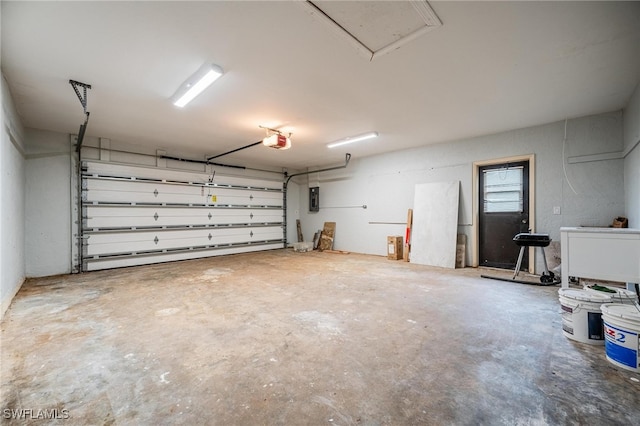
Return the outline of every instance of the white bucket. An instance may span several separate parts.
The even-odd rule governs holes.
[[[640,373],[640,308],[636,305],[608,304],[603,304],[601,308],[605,332],[605,345],[606,357],[610,362],[619,367],[636,372]]]
[[[593,293],[606,295],[611,297],[611,303],[618,303],[634,305],[638,299],[635,291],[628,290],[614,287],[605,286],[589,285],[585,285],[584,290],[588,291]],[[608,289],[610,292],[603,290],[598,289]]]
[[[601,305],[605,303],[611,303],[611,297],[603,294],[595,293],[584,290],[561,288],[559,291],[559,298],[562,310],[562,329],[565,337],[584,343],[596,345],[604,345],[604,334],[601,309]]]

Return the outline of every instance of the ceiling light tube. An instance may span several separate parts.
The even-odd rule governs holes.
[[[333,148],[344,145],[361,141],[377,137],[379,133],[375,132],[370,132],[352,137],[347,137],[331,143],[326,146],[329,148]]]
[[[223,70],[218,66],[214,64],[205,64],[183,83],[172,97],[172,100],[175,106],[183,107],[201,93],[223,74]]]

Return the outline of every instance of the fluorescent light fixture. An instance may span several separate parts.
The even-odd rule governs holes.
[[[377,137],[379,133],[375,132],[370,132],[352,137],[347,137],[331,143],[326,146],[329,148],[333,148],[344,145],[361,141]]]
[[[208,87],[223,74],[223,70],[218,66],[214,64],[204,64],[203,66],[184,82],[172,97],[172,100],[175,106],[183,107],[197,96]]]

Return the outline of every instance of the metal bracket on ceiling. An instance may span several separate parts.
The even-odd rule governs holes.
[[[280,130],[267,127],[260,125],[258,127],[266,130],[267,131],[267,135],[269,135],[268,131],[269,132],[271,132],[271,134],[277,134],[281,135],[285,133]],[[292,135],[292,132],[288,132],[288,135],[289,139]]]
[[[69,82],[73,88],[83,108],[83,111],[85,115],[85,119],[84,123],[80,125],[79,132],[78,132],[76,149],[77,153],[80,153],[82,143],[88,122],[89,116],[90,114],[87,110],[87,89],[91,89],[91,85],[73,80],[69,80]],[[82,88],[82,95],[80,92],[79,88]]]
[[[72,86],[83,108],[84,113],[88,115],[87,110],[87,89],[91,89],[91,85],[83,83],[73,80],[69,80],[69,82]],[[83,94],[80,93],[79,87],[83,88]]]

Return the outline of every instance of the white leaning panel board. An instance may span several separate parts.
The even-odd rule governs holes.
[[[428,183],[415,185],[410,261],[413,263],[450,268],[455,268],[459,196],[459,181],[438,183]]]
[[[171,261],[279,248],[284,247],[284,215],[282,181],[234,176],[214,176],[213,182],[207,174],[84,161],[82,181],[82,269],[86,271]]]

